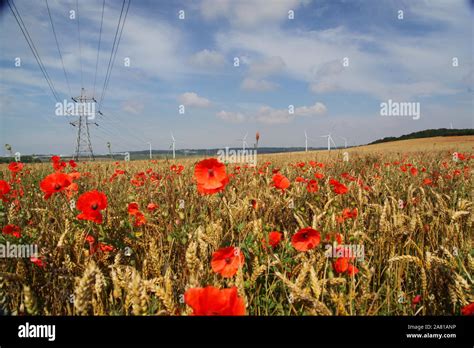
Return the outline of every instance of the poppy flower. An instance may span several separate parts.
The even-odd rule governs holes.
[[[8,168],[12,173],[16,173],[22,170],[23,166],[24,166],[23,163],[19,162],[11,162],[8,166]]]
[[[4,180],[0,180],[0,199],[4,201],[6,201],[6,195],[10,192],[11,188],[9,184]]]
[[[290,183],[289,179],[280,173],[276,173],[273,177],[273,184],[276,188],[281,190],[283,191],[287,189],[290,185]]]
[[[348,188],[345,185],[334,179],[330,179],[329,183],[333,188],[334,193],[339,194],[344,194],[348,192]]]
[[[307,183],[307,185],[306,190],[311,193],[317,192],[318,190],[318,182],[316,180],[312,179]]]
[[[416,176],[418,175],[418,171],[415,167],[411,167],[410,170],[410,172],[412,176]]]
[[[272,248],[276,248],[280,242],[282,238],[283,234],[281,232],[275,231],[273,231],[268,234],[268,243],[265,237],[262,240],[262,244],[265,249],[266,249],[267,245],[271,246]]]
[[[462,315],[467,316],[473,316],[474,314],[474,302],[468,305],[464,306],[461,310]]]
[[[77,183],[72,182],[69,186],[65,188],[65,192],[68,199],[70,199],[74,194],[78,192],[78,187]]]
[[[107,207],[107,198],[104,193],[94,190],[82,194],[78,199],[76,206],[81,212],[77,217],[78,219],[83,220],[88,220],[97,223],[102,224],[102,215],[100,211]]]
[[[347,273],[350,275],[354,275],[358,273],[359,271],[359,269],[352,264],[350,262],[348,265]]]
[[[295,178],[295,181],[299,183],[308,181],[304,178],[299,176]]]
[[[320,173],[314,173],[314,177],[317,179],[322,179],[324,178],[324,174]]]
[[[130,215],[134,215],[139,212],[139,208],[138,203],[134,202],[132,202],[128,204],[128,212]]]
[[[350,258],[348,257],[339,257],[333,264],[333,266],[334,270],[338,273],[347,273],[350,275],[354,275],[358,273],[359,272],[358,268],[349,262]]]
[[[152,211],[156,210],[158,207],[158,205],[154,203],[149,203],[147,206],[147,210],[151,212]]]
[[[146,219],[143,213],[139,212],[138,212],[134,214],[135,219],[134,224],[134,226],[140,226],[145,224],[146,223]]]
[[[348,173],[342,173],[341,176],[342,177],[350,181],[354,181],[357,179],[353,176],[352,176]]]
[[[421,295],[417,295],[413,298],[412,303],[413,307],[414,306],[418,304],[421,300]]]
[[[347,208],[343,210],[343,216],[346,218],[351,218],[353,219],[357,217],[358,216],[358,212],[357,208],[353,208],[352,211],[348,208]]]
[[[192,315],[199,316],[208,316],[212,315],[217,316],[228,316],[245,315],[245,304],[243,299],[238,294],[236,287],[225,289],[221,289],[211,286],[203,288],[191,288],[186,291],[184,295],[185,303],[193,309]]]
[[[11,235],[17,238],[21,238],[21,234],[20,227],[12,224],[9,224],[5,226],[4,227],[2,230],[3,234],[7,235]]]
[[[339,273],[343,273],[347,271],[349,266],[349,262],[348,258],[343,257],[339,257],[333,264],[333,267],[336,272]]]
[[[66,162],[62,161],[56,161],[52,163],[52,165],[55,171],[59,172],[63,171],[66,167],[67,166]]]
[[[320,242],[321,237],[320,236],[320,232],[312,228],[308,227],[300,230],[292,236],[291,242],[294,248],[299,251],[307,251],[316,247]]]
[[[77,167],[77,163],[73,160],[71,159],[69,162],[69,164],[71,168],[75,168]]]
[[[430,186],[434,183],[433,182],[430,178],[425,178],[423,181],[423,185]]]
[[[45,267],[45,263],[42,259],[41,257],[32,257],[34,256],[30,257],[30,261],[36,265],[37,266],[41,268],[43,268]]]
[[[259,205],[258,206],[258,201],[255,199],[251,199],[250,202],[251,205],[254,210],[257,210]]]
[[[229,178],[227,174],[225,165],[214,158],[210,158],[201,161],[196,164],[194,172],[194,178],[197,183],[197,189],[200,194],[204,195],[209,194],[213,194],[224,190],[226,186],[229,182]]]
[[[212,270],[216,273],[220,274],[225,278],[229,278],[233,276],[237,273],[239,267],[244,264],[245,261],[244,256],[240,249],[232,246],[230,247],[222,248],[214,252],[212,256],[211,265]]]
[[[113,251],[114,249],[114,247],[106,244],[100,243],[98,243],[98,246],[101,251],[106,253],[109,252]]]
[[[45,193],[44,198],[49,199],[53,193],[59,192],[67,188],[71,184],[72,180],[68,174],[60,173],[54,173],[47,176],[41,181],[40,186],[41,190]]]
[[[184,170],[184,166],[180,164],[176,165],[172,165],[170,168],[170,170],[176,172],[178,174],[182,174],[180,173]]]

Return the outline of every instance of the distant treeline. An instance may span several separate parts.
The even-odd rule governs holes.
[[[369,143],[369,145],[373,144],[377,144],[387,142],[402,140],[433,137],[444,136],[459,136],[474,135],[474,129],[452,129],[443,128],[439,129],[430,129],[412,133],[398,137],[386,137],[382,139],[377,140],[373,142]]]
[[[35,157],[28,155],[24,156],[21,156],[21,162],[26,163],[41,163],[41,160]],[[15,161],[15,160],[13,156],[11,157],[0,157],[0,163],[9,163]]]

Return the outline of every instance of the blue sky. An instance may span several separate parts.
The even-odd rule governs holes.
[[[321,135],[332,132],[336,143],[343,144],[342,136],[351,144],[363,144],[385,136],[395,136],[429,128],[473,128],[473,11],[466,0],[399,1],[381,0],[312,0],[258,0],[146,1],[132,0],[109,85],[101,109],[106,117],[97,119],[98,127],[91,127],[93,145],[96,152],[106,152],[106,142],[110,141],[114,151],[147,149],[149,140],[155,149],[168,149],[171,142],[170,132],[174,132],[177,148],[195,148],[237,146],[248,131],[250,144],[257,130],[261,135],[260,146],[304,146],[304,130],[308,132],[310,146],[324,146],[326,141]],[[55,115],[55,101],[22,34],[9,9],[5,7],[0,16],[0,139],[22,153],[53,153],[70,154],[74,151],[75,128],[69,125],[66,118]],[[77,21],[69,18],[69,11],[75,9],[75,0],[48,0],[72,92],[79,96],[81,88],[81,62],[85,93],[92,96],[102,5],[102,0],[79,0],[82,56],[79,52]],[[44,1],[16,0],[16,4],[59,95],[61,101],[70,97]],[[95,97],[100,96],[122,1],[106,0]],[[420,102],[421,116],[417,121],[410,117],[384,117],[380,115],[380,103],[390,99],[401,102]],[[185,20],[178,19],[179,10],[185,10]],[[185,105],[185,114],[178,114],[179,105]],[[288,114],[288,105],[294,105],[295,114]],[[16,57],[21,57],[21,67],[14,66]],[[240,58],[240,67],[234,67],[234,57]],[[123,66],[125,57],[130,59],[130,67]],[[458,58],[459,65],[453,68],[452,59]],[[349,60],[348,67],[341,64],[346,56]],[[294,11],[294,19],[287,18],[290,10]],[[398,18],[401,9],[404,19]]]

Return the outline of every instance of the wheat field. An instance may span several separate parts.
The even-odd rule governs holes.
[[[78,162],[76,166],[56,159],[50,163],[0,166],[0,179],[7,183],[0,199],[0,244],[36,244],[39,252],[36,258],[0,258],[0,311],[8,315],[187,315],[200,313],[190,299],[190,290],[212,286],[219,289],[237,289],[237,298],[243,305],[240,314],[269,316],[283,315],[457,315],[474,301],[473,196],[473,153],[472,136],[452,141],[424,141],[426,147],[400,142],[343,150],[267,155],[258,155],[257,167],[240,164],[226,164],[225,169],[226,181],[217,193],[202,194],[198,191],[196,167],[203,158],[122,162]],[[92,219],[79,218],[80,196],[95,189],[108,199]],[[214,267],[216,251],[233,246],[239,255],[234,273],[225,275]],[[45,178],[54,173],[68,173],[73,183],[45,198]],[[298,250],[295,234],[306,228],[319,233],[305,251]],[[358,258],[328,255],[327,250],[338,250],[337,246],[351,246],[364,251]],[[269,232],[279,232],[273,246],[269,243]],[[288,179],[288,187],[277,180]]]

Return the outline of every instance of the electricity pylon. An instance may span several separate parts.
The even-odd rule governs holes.
[[[96,100],[93,98],[89,98],[85,96],[84,87],[81,90],[81,96],[72,99],[75,103],[79,104],[76,109],[79,112],[77,116],[79,120],[71,122],[72,125],[78,127],[76,143],[76,149],[74,157],[76,161],[81,157],[89,157],[89,159],[94,160],[94,156],[91,142],[90,138],[89,125],[92,124],[98,125],[95,123],[88,121],[90,117],[93,119],[95,118],[95,106]],[[92,109],[93,115],[89,114],[85,114],[85,103],[92,103]],[[89,112],[92,110],[88,110]]]

